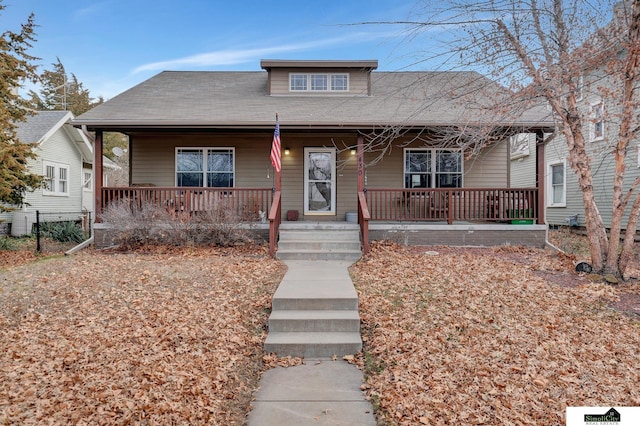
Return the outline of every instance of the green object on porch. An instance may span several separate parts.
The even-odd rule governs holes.
[[[519,218],[517,219],[512,219],[510,224],[533,224],[535,220],[531,219],[525,219],[533,217],[533,209],[509,209],[508,214],[509,218]]]

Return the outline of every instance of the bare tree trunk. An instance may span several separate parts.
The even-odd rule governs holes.
[[[603,270],[607,257],[607,252],[608,244],[606,230],[595,199],[592,182],[592,178],[588,155],[586,154],[584,137],[578,122],[573,129],[565,129],[564,132],[567,142],[569,155],[568,159],[571,167],[575,172],[577,176],[579,186],[582,194],[585,213],[585,223],[591,256],[591,264],[596,271]]]
[[[635,243],[635,238],[638,222],[640,218],[640,194],[637,194],[632,206],[631,212],[628,219],[627,226],[621,252],[618,261],[618,269],[620,277],[624,278],[624,274],[633,254],[633,250]]]
[[[638,106],[636,88],[638,81],[638,68],[640,64],[640,12],[640,0],[634,0],[631,21],[628,32],[625,56],[621,76],[621,105],[620,124],[615,151],[615,173],[613,179],[613,197],[611,229],[609,252],[604,272],[611,273],[622,278],[630,258],[640,207],[637,195],[633,205],[627,223],[625,239],[622,250],[619,254],[623,218],[632,190],[637,187],[637,182],[632,185],[627,197],[623,196],[625,170],[625,160],[630,143],[634,137],[632,126]]]

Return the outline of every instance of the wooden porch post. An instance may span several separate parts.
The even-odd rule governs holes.
[[[357,192],[363,192],[365,187],[364,176],[364,152],[363,154],[364,147],[363,136],[358,134],[357,143]]]
[[[545,153],[544,134],[542,130],[538,130],[536,133],[536,184],[538,193],[537,198],[537,224],[545,224]]]
[[[95,222],[102,222],[101,218],[102,210],[102,197],[103,175],[103,131],[99,129],[95,132],[94,151],[94,174],[93,178],[94,184],[94,200]]]

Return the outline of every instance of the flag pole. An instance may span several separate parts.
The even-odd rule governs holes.
[[[282,162],[281,153],[281,143],[279,121],[278,117],[278,113],[276,111],[276,121],[274,133],[271,148],[270,157],[274,170],[274,191],[281,191],[281,160]]]
[[[276,178],[275,176],[276,181],[275,183],[276,191],[281,191],[281,178],[282,176],[281,167],[277,170],[276,174]],[[276,121],[278,129],[278,143],[279,147],[278,151],[278,155],[280,158],[280,165],[281,163],[281,146],[280,137],[279,132],[280,134],[279,123],[278,114],[276,111]]]

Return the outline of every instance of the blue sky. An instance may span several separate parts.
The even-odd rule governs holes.
[[[0,29],[18,31],[20,23],[24,23],[31,12],[35,14],[37,41],[30,53],[40,58],[38,64],[47,69],[59,58],[69,74],[74,73],[94,97],[102,96],[108,99],[163,70],[260,70],[259,59],[378,59],[380,70],[414,69],[415,55],[411,52],[421,50],[425,47],[415,45],[418,41],[408,42],[402,27],[390,25],[343,25],[369,21],[409,20],[414,10],[416,0],[327,0],[320,2],[278,0],[274,1],[166,0],[3,0],[5,8],[0,14]]]

